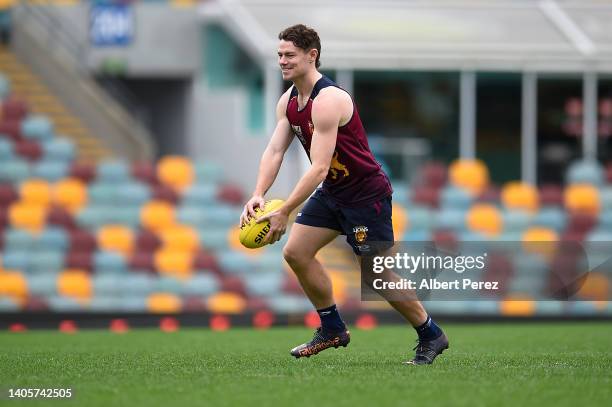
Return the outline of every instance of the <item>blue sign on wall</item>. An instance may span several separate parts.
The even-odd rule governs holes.
[[[90,35],[91,43],[96,46],[125,46],[130,44],[133,38],[134,32],[134,12],[132,7],[128,5],[100,4],[98,5],[92,5],[90,11]]]

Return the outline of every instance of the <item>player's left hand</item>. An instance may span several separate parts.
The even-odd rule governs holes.
[[[272,244],[278,241],[286,231],[288,220],[288,215],[279,209],[275,211],[267,214],[257,219],[257,224],[266,221],[270,221],[270,231],[266,235],[264,239],[264,243],[268,244]]]

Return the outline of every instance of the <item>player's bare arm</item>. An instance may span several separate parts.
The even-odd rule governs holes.
[[[263,208],[265,203],[264,196],[273,183],[277,176],[283,160],[284,155],[294,137],[285,113],[290,91],[282,95],[277,105],[276,110],[277,124],[270,140],[262,155],[255,189],[251,197],[245,205],[242,213],[240,217],[240,225],[246,223],[250,217],[254,217],[256,208]]]
[[[294,209],[303,203],[315,190],[320,183],[327,177],[336,144],[338,127],[348,121],[352,112],[352,102],[348,94],[339,89],[331,88],[320,93],[313,103],[312,112],[312,119],[314,127],[310,151],[311,166],[298,182],[283,206],[277,211],[271,213],[259,219],[259,221],[270,220],[271,228],[265,239],[268,243],[273,243],[279,240],[286,231],[288,217]]]

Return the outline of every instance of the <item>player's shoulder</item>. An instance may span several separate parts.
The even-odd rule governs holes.
[[[292,87],[289,88],[289,89],[282,94],[278,101],[276,109],[277,115],[277,117],[280,117],[285,116],[285,112],[290,98]]]
[[[352,99],[348,92],[336,86],[327,86],[319,91],[318,95],[314,100],[312,105],[323,105],[327,107],[332,106],[341,106],[349,104],[352,105]]]

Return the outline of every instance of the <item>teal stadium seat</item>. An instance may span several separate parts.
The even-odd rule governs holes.
[[[459,242],[483,242],[491,240],[490,238],[482,234],[475,231],[466,230],[462,230],[464,231],[459,232],[457,237],[458,237]],[[474,244],[470,244],[471,247]]]
[[[30,168],[27,162],[21,158],[15,157],[15,158],[8,160],[2,162],[2,165],[0,165],[0,182],[20,183],[26,180],[30,177]]]
[[[188,206],[184,204],[177,207],[176,214],[177,221],[183,224],[187,224],[191,226],[196,228],[201,227],[205,228],[207,224],[208,217],[203,213],[208,209],[201,205],[190,205]]]
[[[554,230],[558,233],[565,229],[567,220],[567,216],[563,209],[559,207],[555,206],[547,206],[543,207],[536,213],[531,222],[532,226],[539,226],[549,228]]]
[[[124,312],[135,312],[142,313],[147,311],[146,297],[142,296],[138,296],[132,295],[134,296],[124,297],[118,300],[119,309]]]
[[[263,273],[271,271],[281,271],[283,267],[283,259],[282,250],[274,250],[277,248],[275,247],[282,248],[282,242],[278,242],[271,246],[267,247],[267,249],[262,255],[251,257],[251,262],[254,273]]]
[[[35,236],[26,230],[9,228],[4,233],[4,250],[9,251],[22,251],[26,252],[34,248],[36,241]]]
[[[434,222],[434,214],[432,210],[428,208],[418,206],[414,206],[407,209],[408,216],[408,229],[411,231],[423,231],[428,232],[432,229]]]
[[[111,297],[101,296],[95,295],[90,301],[88,305],[88,310],[95,312],[117,312],[124,311],[122,307],[122,303],[121,299],[116,297]]]
[[[134,229],[138,227],[140,223],[140,207],[132,205],[133,206],[122,206],[121,205],[117,206],[107,207],[108,213],[108,223],[120,224]]]
[[[532,215],[524,211],[516,210],[504,210],[502,213],[503,223],[503,227],[504,231],[509,232],[518,232],[520,233],[526,230],[530,225]]]
[[[10,298],[8,297],[4,297],[0,296],[0,312],[14,312],[19,311],[20,307],[17,303]]]
[[[121,283],[119,286],[119,292],[120,296],[127,298],[134,296],[143,297],[153,292],[155,284],[155,278],[148,274],[134,273],[129,273],[126,275],[121,277]]]
[[[591,160],[580,160],[582,161],[577,161],[571,164],[568,169],[566,175],[566,180],[567,184],[584,183],[592,184],[598,186],[603,186],[605,178],[604,175],[604,170],[598,162]]]
[[[101,182],[97,181],[97,182],[90,184],[88,188],[88,196],[89,202],[93,205],[106,205],[113,206],[121,203],[118,199],[118,191],[122,186],[117,185],[117,183],[113,183]]]
[[[220,204],[206,208],[205,210],[202,210],[206,219],[208,225],[222,226],[226,227],[236,225],[238,224],[242,208],[238,207],[224,205]]]
[[[47,117],[40,115],[30,115],[21,122],[21,132],[24,138],[41,142],[49,141],[54,137],[54,127],[52,122]]]
[[[606,185],[599,190],[599,193],[601,205],[603,211],[612,210],[612,186]]]
[[[23,272],[27,272],[29,270],[30,260],[30,252],[23,250],[10,250],[5,248],[2,257],[2,265],[4,269],[9,270],[14,270]]]
[[[48,302],[50,310],[56,312],[77,312],[86,310],[87,308],[74,299],[70,297],[56,296],[52,296],[48,298]]]
[[[217,254],[217,259],[219,264],[222,269],[226,272],[232,274],[240,274],[247,273],[251,271],[253,266],[252,259],[249,258],[249,256],[241,252],[229,251],[225,251]]]
[[[99,205],[91,205],[80,210],[76,216],[77,223],[82,226],[91,229],[96,229],[104,225],[109,223],[109,214],[111,210],[109,206]]]
[[[97,165],[97,176],[96,181],[103,184],[115,185],[118,183],[125,183],[132,180],[130,167],[126,162],[120,161],[103,161]]]
[[[124,276],[120,276],[115,274],[95,274],[92,279],[93,292],[96,297],[104,298],[105,297],[117,297],[121,292],[120,288],[123,283]]]
[[[449,230],[459,232],[466,230],[466,221],[465,223],[466,212],[465,210],[457,209],[441,209],[437,214],[434,220],[434,228],[437,230]]]
[[[192,296],[207,297],[214,294],[218,292],[220,288],[220,284],[218,280],[214,275],[209,272],[199,272],[194,274],[192,278],[187,281],[184,288],[184,294],[188,296]]]
[[[46,228],[41,232],[36,240],[36,246],[37,250],[50,250],[65,251],[69,248],[70,244],[70,240],[68,234],[63,228],[50,226]]]
[[[129,182],[121,185],[117,190],[116,194],[116,198],[121,205],[132,206],[136,206],[140,207],[151,199],[151,192],[149,188],[142,183],[138,182]]]
[[[97,251],[93,256],[93,261],[94,269],[96,273],[123,273],[127,271],[126,261],[124,257],[118,253],[102,251]]]
[[[600,213],[599,218],[599,225],[607,230],[612,231],[612,210],[605,210]]]
[[[218,164],[213,162],[207,161],[199,161],[194,163],[195,177],[195,183],[200,185],[207,184],[216,184],[220,183],[223,179],[223,168]]]
[[[176,278],[169,276],[160,276],[154,279],[154,283],[153,288],[154,292],[161,292],[174,294],[179,295],[183,294],[184,288],[184,284]]]
[[[396,202],[405,207],[409,206],[410,200],[410,190],[406,185],[398,183],[394,183],[392,186],[393,190],[393,197],[392,195],[393,202]]]
[[[184,192],[182,202],[185,207],[198,207],[200,208],[204,205],[210,205],[216,203],[216,194],[217,188],[213,185],[203,185],[195,184],[190,187]]]
[[[0,133],[0,159],[3,163],[6,160],[12,160],[15,158],[15,154],[14,147],[13,143],[2,135]]]
[[[505,242],[520,242],[522,239],[523,232],[522,231],[514,230],[511,231],[505,230],[495,237],[494,241]]]
[[[41,144],[43,153],[42,159],[50,161],[71,162],[76,158],[76,148],[73,142],[63,137],[56,137]]]
[[[70,166],[69,162],[60,161],[56,161],[42,160],[44,161],[39,161],[33,164],[32,169],[32,176],[35,178],[39,178],[44,179],[50,182],[56,182],[62,179],[66,178],[70,170]]]
[[[275,295],[266,299],[266,301],[271,310],[276,313],[281,313],[296,314],[308,312],[312,310],[312,305],[305,296],[301,295],[281,294],[279,295]]]
[[[216,251],[225,250],[228,246],[228,231],[227,227],[203,227],[198,230],[198,235],[201,245],[210,250]],[[188,224],[190,222],[185,222]]]
[[[58,277],[56,273],[45,273],[47,274],[31,275],[27,275],[26,278],[30,295],[35,296],[46,297],[50,297],[56,295],[57,289],[57,279]]]
[[[448,185],[442,188],[440,192],[440,207],[442,210],[451,209],[449,210],[456,209],[467,211],[472,203],[473,200],[466,190],[453,186]]]
[[[280,269],[278,272],[264,272],[250,273],[245,275],[244,278],[245,287],[246,291],[249,296],[262,296],[267,297],[279,294],[281,294],[285,275]]]
[[[538,301],[536,304],[536,315],[541,316],[546,316],[551,315],[555,316],[562,315],[565,311],[567,305],[567,301],[554,301],[548,300],[546,301]]]
[[[599,306],[596,302],[590,301],[574,301],[568,303],[566,311],[569,315],[578,316],[591,316],[605,313],[606,309]]]
[[[612,230],[604,228],[600,225],[588,233],[585,239],[584,246],[585,251],[588,257],[589,268],[590,270],[608,261],[612,256]]]
[[[63,251],[53,251],[48,249],[43,251],[35,251],[29,254],[30,255],[28,271],[33,274],[58,273],[62,271],[65,265],[64,262],[65,255]]]

